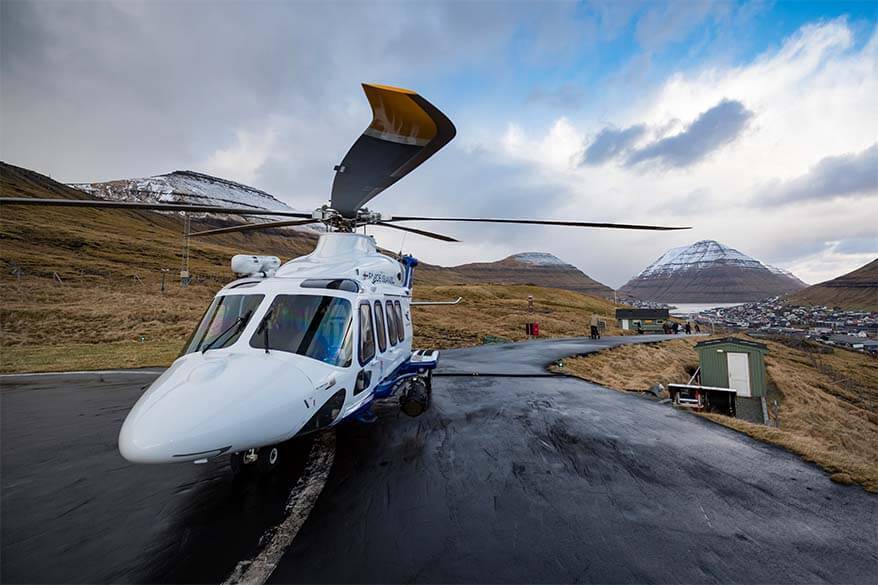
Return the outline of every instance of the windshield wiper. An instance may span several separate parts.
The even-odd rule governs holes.
[[[238,331],[247,323],[253,311],[249,311],[245,316],[240,316],[227,328],[221,332],[209,343],[202,348],[201,352],[204,353],[208,350],[213,348],[214,345],[218,342],[227,334],[233,330]]]
[[[270,345],[269,340],[269,331],[268,320],[272,317],[273,313],[273,308],[269,308],[269,309],[263,317],[258,328],[257,329],[256,334],[263,333],[264,335],[264,349],[266,354],[270,353],[269,348]]]

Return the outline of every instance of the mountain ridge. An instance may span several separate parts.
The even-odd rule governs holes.
[[[549,253],[532,251],[518,253],[493,262],[478,262],[449,267],[449,270],[466,278],[502,284],[534,284],[540,286],[569,290],[606,298],[613,298],[614,290],[592,278],[574,266]]]
[[[816,284],[792,294],[787,297],[788,301],[798,304],[807,305],[820,305],[850,309],[858,309],[870,311],[878,311],[878,257],[876,259],[855,270],[831,280]]]

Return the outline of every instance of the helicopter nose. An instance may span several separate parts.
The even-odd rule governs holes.
[[[199,459],[206,459],[220,454],[228,450],[229,446],[215,447],[207,437],[198,437],[194,435],[192,426],[174,420],[165,406],[150,409],[147,413],[132,411],[135,416],[129,416],[123,424],[118,441],[119,453],[127,460],[133,463],[161,463]],[[208,421],[198,420],[193,416],[190,421],[203,429]]]
[[[296,432],[305,421],[298,420],[302,415],[300,406],[313,392],[313,385],[310,379],[293,365],[278,358],[243,356],[206,359],[199,355],[183,358],[153,384],[134,406],[121,427],[118,443],[120,453],[126,460],[136,463],[155,463],[189,461],[211,458],[231,450],[237,451],[282,441]]]

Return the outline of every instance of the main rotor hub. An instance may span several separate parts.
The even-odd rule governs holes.
[[[312,218],[321,221],[326,225],[339,231],[346,232],[354,231],[357,227],[362,225],[379,223],[382,218],[380,213],[371,211],[366,208],[362,208],[357,211],[356,219],[343,216],[340,212],[326,205],[312,211]]]

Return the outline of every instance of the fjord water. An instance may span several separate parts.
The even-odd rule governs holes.
[[[691,316],[710,309],[719,308],[727,308],[737,306],[744,304],[739,302],[725,303],[674,303],[672,302],[667,304],[672,307],[670,310],[670,314],[676,316]]]

